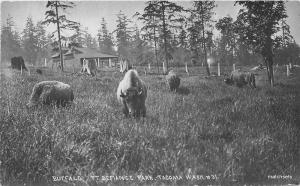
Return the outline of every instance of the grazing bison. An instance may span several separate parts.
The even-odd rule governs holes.
[[[124,107],[123,109],[123,113],[127,116],[139,117],[141,114],[144,118],[146,115],[146,109],[145,102],[147,95],[147,88],[144,82],[140,79],[136,70],[132,69],[128,71],[127,71],[123,79],[119,84],[117,91],[117,97],[119,101],[119,102],[123,103]]]
[[[255,77],[253,73],[249,72],[242,72],[237,70],[232,72],[229,78],[227,78],[224,80],[226,84],[232,85],[234,84],[239,87],[241,87],[248,84],[250,87],[255,88],[256,88],[255,81]]]
[[[42,70],[40,69],[36,69],[36,73],[40,74],[41,76],[42,74]]]
[[[15,57],[11,58],[11,65],[12,69],[16,69],[21,70],[21,67],[22,69],[27,71],[27,69],[25,65],[24,60],[22,57],[23,56],[18,56],[20,57]]]
[[[70,86],[70,85],[57,81],[44,81],[37,83],[34,87],[29,101],[27,105],[28,108],[33,107],[37,105],[47,105],[54,104],[59,107],[60,106],[65,106],[69,103],[73,101],[74,98],[73,91]]]
[[[180,79],[176,73],[172,70],[170,70],[167,75],[166,77],[167,83],[171,91],[175,90],[175,92],[178,88],[180,84]]]

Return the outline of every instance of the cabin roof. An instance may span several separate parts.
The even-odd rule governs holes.
[[[105,54],[96,49],[92,48],[82,48],[72,47],[74,48],[70,49],[64,53],[64,56],[69,56],[73,54],[75,56],[73,57],[79,59],[84,58],[117,58],[119,57],[115,55]],[[53,58],[59,58],[60,54],[58,53],[56,53],[51,56]]]

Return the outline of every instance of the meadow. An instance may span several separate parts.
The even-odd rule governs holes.
[[[60,185],[226,185],[237,185],[255,183],[282,184],[300,181],[300,130],[299,113],[300,103],[299,99],[300,87],[299,68],[288,78],[283,67],[275,71],[275,87],[270,87],[267,83],[264,71],[257,72],[257,89],[247,87],[241,88],[225,85],[222,77],[205,77],[205,69],[198,67],[190,70],[190,77],[184,72],[184,68],[177,69],[181,77],[181,84],[178,92],[170,92],[165,83],[164,76],[155,74],[156,69],[146,75],[138,68],[141,77],[148,85],[148,96],[146,101],[147,117],[138,119],[124,117],[121,110],[121,104],[117,102],[116,95],[117,85],[124,75],[116,71],[99,70],[95,77],[69,73],[57,73],[45,68],[43,76],[32,72],[31,74],[8,70],[9,74],[1,73],[0,122],[0,180],[3,185]],[[75,98],[74,102],[69,108],[43,107],[36,109],[25,109],[34,84],[43,80],[57,80],[70,84],[74,90]],[[291,178],[277,178],[273,176],[291,176]],[[134,180],[123,180],[131,176]],[[195,177],[189,179],[187,175]]]

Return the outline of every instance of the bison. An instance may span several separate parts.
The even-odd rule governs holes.
[[[53,104],[57,106],[57,107],[62,106],[66,106],[67,104],[72,102],[74,98],[73,90],[71,89],[70,85],[57,81],[44,81],[37,83],[34,87],[28,103],[27,106],[29,108],[39,105],[49,105]]]
[[[146,110],[145,101],[147,97],[147,88],[144,82],[140,79],[136,70],[132,69],[128,71],[127,71],[123,79],[119,84],[117,91],[117,97],[119,102],[123,103],[124,109],[123,107],[123,112],[127,118],[129,116],[137,117],[141,116],[145,117],[146,115]]]
[[[22,56],[17,56],[19,57],[15,57],[11,58],[11,65],[12,69],[22,70],[26,70],[27,72],[27,69],[25,65],[24,60]]]
[[[167,75],[166,78],[168,86],[171,91],[175,90],[175,92],[178,88],[180,84],[180,79],[176,73],[172,70],[170,70]]]
[[[248,84],[250,87],[255,88],[256,88],[255,79],[255,75],[253,73],[249,72],[242,72],[237,70],[232,72],[229,78],[227,78],[224,80],[226,84],[232,85],[234,84],[239,87],[241,87]]]
[[[36,73],[42,75],[42,70],[40,69],[36,69]]]

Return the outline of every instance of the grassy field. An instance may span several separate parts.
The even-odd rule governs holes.
[[[56,73],[44,68],[44,75],[21,73],[16,71],[6,70],[1,74],[0,121],[0,180],[3,185],[62,185],[215,185],[238,185],[248,183],[257,183],[280,184],[300,181],[300,128],[299,115],[300,71],[295,71],[291,77],[286,77],[284,68],[277,69],[275,73],[276,86],[272,88],[267,85],[264,72],[257,72],[258,89],[240,88],[224,85],[222,76],[205,78],[205,70],[199,67],[190,70],[190,76],[185,75],[184,68],[177,69],[181,75],[181,85],[177,93],[168,91],[163,76],[152,73],[146,76],[139,70],[142,79],[147,83],[149,91],[146,103],[148,117],[139,119],[125,118],[122,113],[120,104],[116,98],[116,89],[123,75],[117,72],[99,71],[96,77],[67,73]],[[74,104],[69,108],[54,108],[48,107],[31,110],[25,108],[34,84],[43,80],[57,80],[70,84],[75,92]],[[117,176],[132,179],[126,181],[116,180]],[[287,178],[273,176],[292,176]],[[103,182],[106,178],[113,180]]]

